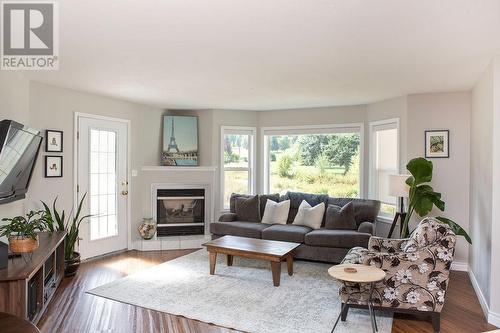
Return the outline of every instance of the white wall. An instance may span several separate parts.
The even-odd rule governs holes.
[[[14,120],[28,126],[33,127],[29,121],[29,82],[21,73],[13,71],[0,71],[0,120],[7,119]],[[25,200],[20,200],[11,203],[0,205],[0,220],[5,217],[10,217],[23,214],[24,211],[23,206]],[[41,161],[40,157],[36,163],[41,164]]]
[[[497,282],[500,278],[500,267],[496,260],[500,255],[500,241],[497,236],[500,232],[500,108],[500,57],[495,57],[476,84],[472,92],[473,108],[471,126],[470,217],[471,235],[476,241],[470,248],[469,260],[471,280],[475,289],[484,312],[491,324],[500,326],[500,286]]]
[[[435,209],[431,214],[437,216],[445,216],[459,223],[465,230],[469,230],[469,204],[470,152],[470,132],[469,128],[471,112],[471,92],[456,92],[452,93],[437,93],[409,95],[407,109],[407,160],[417,157],[425,156],[424,134],[425,130],[440,129],[446,129],[450,130],[449,146],[450,158],[431,158],[434,166],[432,185],[436,191],[442,193],[442,198],[446,204],[445,213]],[[458,237],[458,241],[455,252],[454,261],[464,263],[468,262],[468,244],[462,237]]]
[[[40,130],[51,129],[63,130],[64,134],[64,164],[63,168],[64,174],[62,178],[44,178],[43,173],[44,168],[43,163],[38,163],[35,169],[29,192],[30,194],[29,207],[39,207],[39,200],[50,202],[58,195],[58,208],[66,210],[68,214],[73,205],[73,154],[74,112],[80,112],[126,119],[131,121],[131,168],[139,171],[138,176],[131,178],[130,187],[132,222],[132,238],[137,237],[136,226],[143,216],[143,202],[139,191],[133,189],[141,187],[142,174],[140,170],[143,165],[160,165],[162,129],[161,118],[163,110],[72,90],[59,88],[31,81],[29,94],[30,108],[30,125]],[[40,162],[42,162],[44,153],[40,153]]]
[[[493,64],[491,64],[484,73],[472,91],[471,138],[470,144],[471,148],[470,161],[470,235],[475,240],[470,248],[469,261],[470,269],[474,276],[488,306],[490,301],[491,234],[492,212],[492,176],[493,114]]]
[[[491,225],[491,266],[490,289],[490,313],[488,317],[493,324],[500,327],[500,286],[498,282],[500,279],[500,267],[496,258],[500,258],[500,242],[499,238],[495,236],[500,234],[500,56],[493,60],[493,75],[494,79],[493,86],[493,134],[492,139],[493,143],[492,148],[492,202]]]

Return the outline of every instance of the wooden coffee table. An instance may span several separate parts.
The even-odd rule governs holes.
[[[288,275],[293,276],[293,251],[301,244],[297,243],[258,239],[233,236],[224,236],[203,244],[209,253],[210,265],[210,274],[214,276],[217,255],[218,253],[227,255],[227,265],[232,267],[233,261],[233,256],[237,256],[270,261],[274,287],[280,286],[281,266],[281,262],[286,260],[288,269]]]

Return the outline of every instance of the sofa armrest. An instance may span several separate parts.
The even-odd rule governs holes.
[[[236,213],[223,213],[219,218],[219,222],[232,222],[237,220],[237,216]]]
[[[408,239],[396,239],[386,238],[373,236],[369,238],[368,248],[370,251],[386,253],[390,253],[401,252],[404,246]]]
[[[364,233],[368,233],[372,235],[374,234],[374,224],[370,222],[363,222],[359,225],[358,230],[358,232]]]

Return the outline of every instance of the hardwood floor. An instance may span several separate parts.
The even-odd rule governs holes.
[[[44,333],[110,332],[117,333],[157,333],[161,332],[178,333],[227,333],[235,331],[182,317],[166,314],[129,305],[86,294],[85,291],[147,268],[192,252],[196,250],[176,250],[149,252],[130,251],[112,255],[83,263],[75,277],[64,279],[54,298],[37,326]],[[486,322],[466,272],[452,272],[450,285],[441,320],[442,333],[481,332],[496,328]],[[410,316],[396,315],[394,322],[392,332],[419,333],[433,332],[430,322],[415,319]]]

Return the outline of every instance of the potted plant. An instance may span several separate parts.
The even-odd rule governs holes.
[[[422,157],[410,160],[406,166],[411,175],[407,178],[406,183],[409,187],[408,208],[408,212],[404,221],[403,226],[402,237],[406,238],[410,235],[409,228],[411,217],[414,212],[423,217],[430,213],[434,206],[441,211],[445,211],[445,203],[441,198],[441,193],[434,191],[433,187],[428,184],[432,181],[433,166],[432,162]],[[449,225],[456,235],[462,236],[471,244],[471,238],[463,228],[457,223],[447,218],[439,216],[435,218],[444,223]]]
[[[3,218],[2,221],[7,223],[7,224],[0,226],[0,237],[4,236],[8,237],[10,250],[14,253],[30,253],[37,249],[39,245],[37,232],[43,232],[46,228],[45,220],[43,211],[31,211],[25,216],[18,216],[11,218]]]
[[[45,217],[47,228],[50,232],[57,231],[66,231],[65,246],[65,276],[67,277],[75,275],[81,262],[80,253],[74,250],[79,240],[79,229],[82,221],[91,216],[92,215],[87,215],[80,217],[81,211],[86,194],[85,192],[79,203],[76,212],[71,219],[71,213],[65,221],[65,213],[64,209],[60,214],[56,208],[57,196],[55,199],[52,206],[52,211],[46,203],[42,201],[42,203],[45,209]]]

